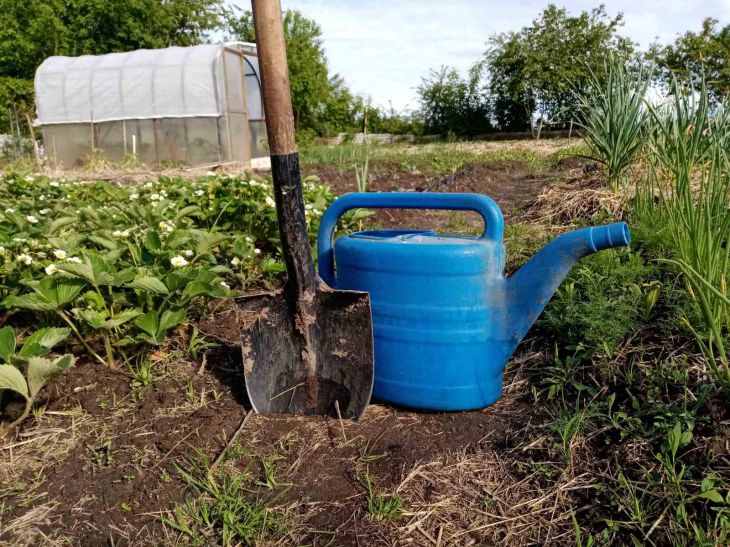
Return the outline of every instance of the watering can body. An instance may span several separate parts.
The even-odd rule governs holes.
[[[482,408],[495,402],[502,393],[502,371],[506,362],[576,260],[585,254],[604,248],[628,244],[628,229],[624,223],[575,231],[557,238],[510,278],[504,277],[505,253],[501,210],[490,198],[478,194],[366,193],[346,195],[335,201],[325,214],[320,225],[318,248],[320,277],[332,287],[370,292],[375,356],[374,397],[409,407],[436,410],[466,410]],[[337,220],[347,210],[361,207],[472,210],[484,218],[485,228],[481,236],[442,235],[426,230],[373,230],[357,232],[332,240]]]

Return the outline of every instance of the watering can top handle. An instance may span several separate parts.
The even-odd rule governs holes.
[[[334,287],[334,263],[333,238],[338,219],[349,210],[359,208],[384,208],[431,209],[473,211],[481,215],[486,226],[481,238],[498,241],[502,241],[504,224],[502,213],[495,201],[485,195],[470,193],[426,193],[404,192],[386,192],[382,193],[352,193],[344,195],[332,203],[326,211],[321,221],[318,233],[318,256],[321,279]]]

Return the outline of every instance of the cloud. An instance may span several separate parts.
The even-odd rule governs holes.
[[[283,7],[298,9],[306,16],[317,21],[322,28],[324,44],[331,69],[343,76],[353,91],[371,97],[375,104],[387,105],[390,100],[397,109],[416,108],[416,88],[431,69],[446,65],[465,71],[485,53],[487,39],[494,34],[519,29],[533,20],[548,4],[543,0],[502,1],[490,0],[369,0],[282,0]],[[623,11],[625,24],[621,32],[645,48],[656,39],[661,42],[671,41],[678,33],[699,29],[704,17],[716,17],[726,24],[730,21],[730,0],[617,0],[604,2],[610,16]],[[562,3],[572,14],[599,4],[577,0],[566,0]]]

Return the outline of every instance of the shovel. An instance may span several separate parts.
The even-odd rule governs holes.
[[[253,0],[252,6],[262,84],[275,199],[281,240],[288,278],[282,292],[248,298],[242,303],[244,308],[254,312],[256,319],[240,333],[247,392],[254,410],[259,413],[296,413],[325,415],[359,419],[364,413],[371,396],[374,376],[372,327],[369,295],[364,292],[334,290],[325,285],[316,272],[309,244],[295,134],[281,13],[280,0]]]

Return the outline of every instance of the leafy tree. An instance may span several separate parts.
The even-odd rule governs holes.
[[[45,58],[54,55],[67,55],[100,54],[144,48],[158,48],[173,45],[185,46],[205,42],[209,30],[219,27],[221,0],[0,0],[0,116],[0,123],[6,121],[7,115],[3,109],[10,103],[17,104],[27,112],[33,105],[32,81],[37,68]]]
[[[650,54],[654,56],[658,65],[662,69],[661,78],[669,87],[673,75],[677,76],[681,81],[690,81],[699,86],[701,76],[704,72],[708,92],[713,99],[717,99],[730,93],[730,24],[720,28],[718,19],[708,18],[703,21],[702,28],[699,32],[688,32],[677,37],[674,43],[663,47],[654,45]]]
[[[489,88],[494,100],[494,116],[501,129],[523,130],[531,128],[531,121],[537,117],[540,126],[545,122],[566,121],[576,116],[575,95],[590,86],[591,74],[601,75],[605,69],[604,61],[610,53],[627,62],[635,49],[631,41],[618,35],[618,29],[623,23],[621,14],[610,18],[603,5],[572,17],[566,10],[551,4],[532,23],[519,31],[500,34],[491,37],[485,57],[490,76]]]
[[[452,133],[460,135],[484,133],[492,129],[489,103],[483,87],[483,64],[477,63],[469,71],[465,79],[455,69],[443,66],[438,71],[432,70],[428,77],[424,78],[418,89],[420,105],[420,115],[423,120],[425,131],[429,133]]]
[[[335,132],[346,129],[351,125],[356,108],[355,99],[346,87],[340,75],[330,76],[321,36],[321,29],[316,22],[305,17],[298,10],[285,10],[283,22],[295,124],[297,130],[312,130],[321,135]],[[232,38],[254,43],[256,37],[251,10],[234,10],[227,13],[227,26]]]

